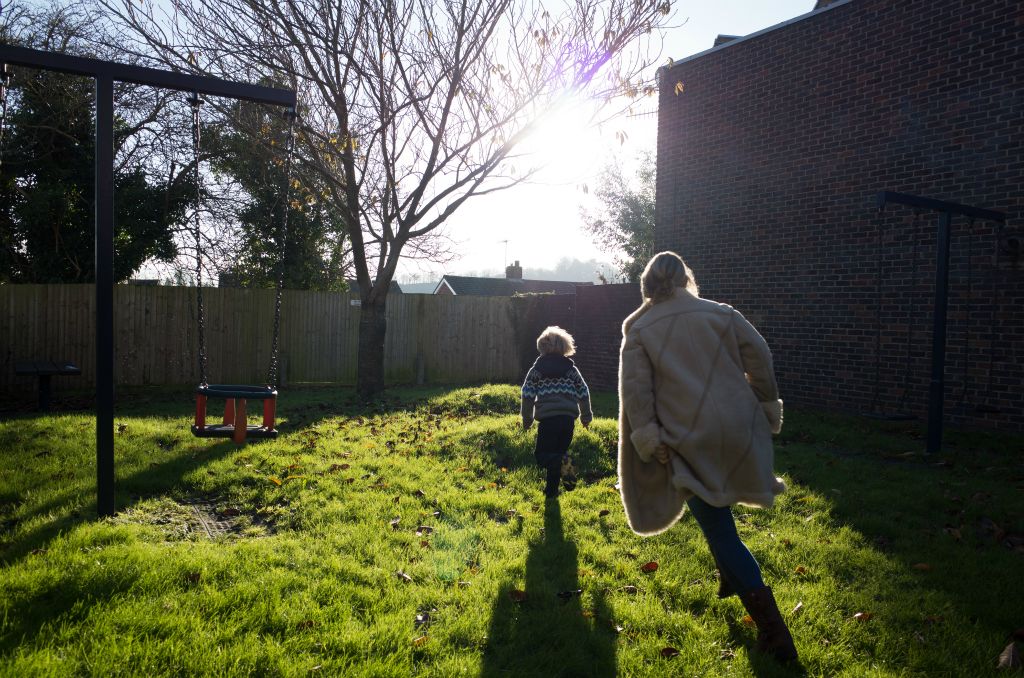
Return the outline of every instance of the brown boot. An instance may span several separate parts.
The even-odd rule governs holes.
[[[767,654],[782,662],[791,661],[797,659],[797,652],[791,635],[782,617],[770,588],[766,586],[741,595],[741,601],[758,628],[756,647],[757,651]]]

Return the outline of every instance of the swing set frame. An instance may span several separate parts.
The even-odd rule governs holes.
[[[0,64],[67,73],[94,78],[95,84],[95,251],[96,347],[96,441],[97,463],[97,515],[104,516],[115,514],[114,469],[114,335],[113,318],[114,154],[114,82],[124,82],[279,106],[295,110],[297,97],[294,91],[235,82],[211,77],[130,65],[8,45],[0,45]]]
[[[1006,220],[1005,213],[961,204],[890,191],[882,191],[877,194],[877,207],[880,214],[889,203],[906,205],[922,211],[930,211],[939,213],[936,236],[935,292],[932,335],[931,374],[929,388],[926,454],[934,454],[940,451],[942,440],[944,421],[945,386],[944,382],[950,246],[952,215],[960,215],[972,219],[993,221],[1002,226]]]

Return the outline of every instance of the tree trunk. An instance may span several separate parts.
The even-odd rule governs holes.
[[[386,297],[373,302],[363,298],[360,309],[360,316],[357,365],[357,393],[364,398],[370,398],[384,390],[384,351],[386,328]]]

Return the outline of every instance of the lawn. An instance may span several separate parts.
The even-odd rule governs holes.
[[[950,431],[941,458],[924,458],[920,424],[898,424],[791,409],[776,449],[776,466],[790,487],[771,510],[736,509],[739,527],[774,590],[801,653],[801,667],[782,668],[749,652],[755,633],[737,599],[717,600],[714,564],[691,517],[660,537],[643,539],[628,531],[615,486],[615,397],[596,396],[598,418],[572,444],[584,482],[554,503],[544,503],[540,471],[531,466],[533,436],[518,425],[516,387],[485,386],[456,390],[392,390],[379,402],[361,406],[347,389],[286,389],[279,404],[282,437],[238,447],[227,441],[193,439],[189,433],[190,392],[168,390],[121,393],[116,420],[117,516],[95,519],[94,418],[86,408],[48,416],[17,413],[0,422],[0,675],[577,676],[996,675],[999,654],[1024,631],[1020,589],[1024,572],[1024,441],[1018,437]]]

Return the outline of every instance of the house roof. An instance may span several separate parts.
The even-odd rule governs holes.
[[[670,64],[658,68],[659,78],[663,72],[683,63],[701,58],[709,54],[733,47],[738,44],[748,41],[798,22],[806,20],[821,13],[832,10],[852,2],[854,0],[818,0],[812,10],[806,13],[750,34],[721,42],[717,40],[712,48],[700,52],[680,59],[672,60]]]
[[[447,286],[454,295],[477,296],[512,296],[516,294],[536,293],[575,294],[577,285],[593,285],[589,282],[581,282],[515,279],[503,278],[490,278],[444,275],[434,290],[435,295],[442,286]]]

